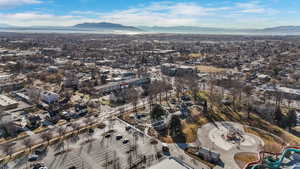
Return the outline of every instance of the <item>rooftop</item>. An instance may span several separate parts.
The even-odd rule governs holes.
[[[4,107],[10,105],[15,104],[19,103],[17,102],[14,100],[13,100],[10,98],[4,95],[0,95],[0,106]]]

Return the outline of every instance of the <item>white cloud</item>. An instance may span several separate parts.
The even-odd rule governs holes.
[[[265,7],[261,5],[259,1],[251,1],[249,2],[241,3],[237,3],[235,4],[235,8],[239,10],[237,11],[240,13],[246,13],[261,14],[265,14],[270,15],[277,14],[280,12],[274,9]]]
[[[1,22],[2,23],[18,26],[71,26],[79,23],[86,22],[95,22],[100,21],[94,19],[82,17],[83,16],[67,15],[62,16],[56,15],[28,12],[26,13],[5,14],[0,14]]]
[[[0,9],[9,8],[20,6],[24,5],[33,4],[39,4],[43,2],[39,0],[0,0]]]
[[[211,8],[204,7],[198,4],[194,3],[181,3],[163,2],[158,3],[153,3],[148,6],[143,6],[136,8],[131,8],[127,10],[117,11],[112,12],[98,15],[102,20],[120,23],[130,25],[141,25],[148,26],[159,25],[170,26],[187,25],[194,26],[199,25],[204,17],[208,17],[216,15],[219,11],[225,11],[229,9],[229,7]],[[207,23],[202,22],[201,26],[207,26]]]

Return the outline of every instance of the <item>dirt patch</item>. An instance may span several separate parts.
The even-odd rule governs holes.
[[[242,152],[243,153],[238,153],[234,155],[234,158],[236,162],[241,169],[244,168],[244,167],[247,163],[252,162],[258,160],[257,155],[256,153]]]
[[[183,128],[183,132],[185,136],[186,140],[187,143],[191,143],[196,141],[198,137],[197,135],[197,131],[199,127],[198,125],[194,124],[187,123],[186,121],[182,121]]]

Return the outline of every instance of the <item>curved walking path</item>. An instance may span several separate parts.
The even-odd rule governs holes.
[[[264,145],[264,143],[262,139],[252,134],[248,133],[245,132],[244,129],[243,125],[237,123],[229,122],[216,122],[215,124],[211,123],[209,123],[205,125],[198,129],[197,134],[202,147],[205,147],[215,152],[216,152],[220,153],[222,162],[226,164],[224,164],[224,169],[238,169],[240,168],[237,164],[234,159],[234,155],[237,153],[242,152],[253,152],[257,153],[262,145]],[[232,128],[237,131],[240,132],[245,140],[239,144],[238,143],[234,143],[228,142],[224,139],[223,139],[222,135],[227,133],[229,129],[233,129]]]

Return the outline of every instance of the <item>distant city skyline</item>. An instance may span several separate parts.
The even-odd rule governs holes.
[[[108,1],[92,0],[0,0],[0,24],[5,24],[17,26],[72,26],[79,23],[88,22],[109,22],[122,24],[132,26],[194,26],[207,27],[230,28],[262,28],[278,26],[286,26],[291,25],[300,26],[300,2],[293,0],[227,0],[223,1],[219,0],[177,0],[167,1],[149,0],[145,1],[139,0],[112,0]]]

